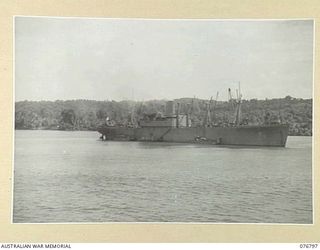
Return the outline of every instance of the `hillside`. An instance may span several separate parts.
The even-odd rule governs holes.
[[[114,101],[73,100],[64,101],[59,100],[55,101],[23,101],[15,103],[15,129],[49,129],[72,130],[96,130],[97,127],[105,122],[106,116],[121,125],[125,125],[129,123],[132,117],[131,112],[134,110],[135,117],[140,117],[144,114],[156,113],[164,111],[165,100],[154,100],[145,102],[123,101],[118,102]],[[281,121],[290,124],[289,135],[312,135],[312,99],[299,99],[288,96],[280,99],[260,100],[254,99],[242,101],[242,119],[248,124],[263,124],[266,114],[275,119],[281,119]],[[186,113],[192,103],[192,108],[195,119],[200,124],[202,124],[208,100],[204,100],[188,98],[183,98],[175,100],[181,104],[181,113]],[[233,116],[233,111],[229,102],[218,101],[214,113],[214,121],[221,124],[229,122]]]

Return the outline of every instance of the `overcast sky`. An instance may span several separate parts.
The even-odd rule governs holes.
[[[57,18],[15,17],[15,89],[16,101],[27,100],[64,100],[71,99],[116,100],[132,99],[136,100],[169,99],[194,96],[207,99],[219,92],[219,100],[226,100],[228,87],[235,89],[240,81],[244,99],[259,98],[257,99],[284,97],[288,95],[299,98],[312,98],[313,64],[313,20],[252,21],[182,20],[105,19]]]

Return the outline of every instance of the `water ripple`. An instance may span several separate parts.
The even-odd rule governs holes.
[[[96,140],[97,133],[87,132],[30,131],[16,131],[15,165],[14,188],[14,222],[192,222],[223,223],[312,223],[312,187],[311,142],[310,137],[288,137],[288,148],[253,148],[216,147],[182,144],[145,143],[129,142],[103,142]]]

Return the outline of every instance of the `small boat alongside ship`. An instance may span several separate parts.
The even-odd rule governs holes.
[[[116,125],[107,119],[106,123],[98,128],[102,140],[140,141],[161,142],[188,143],[197,143],[219,145],[252,146],[262,146],[285,147],[288,134],[289,126],[280,122],[272,122],[266,121],[265,124],[253,125],[245,124],[241,122],[241,94],[240,87],[237,91],[237,98],[233,99],[229,88],[229,100],[232,104],[235,113],[233,122],[227,124],[219,125],[213,123],[210,114],[212,114],[212,109],[216,104],[212,105],[212,97],[207,106],[207,111],[204,118],[204,122],[201,126],[193,124],[191,117],[193,113],[189,112],[182,114],[180,111],[180,104],[173,101],[166,102],[165,114],[156,116],[146,116],[130,126],[125,127]]]

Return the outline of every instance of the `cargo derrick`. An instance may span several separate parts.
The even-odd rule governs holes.
[[[241,124],[241,108],[242,96],[239,83],[239,88],[236,92],[236,99],[233,99],[232,94],[230,89],[228,89],[229,101],[234,116],[231,123],[219,125],[215,124],[214,115],[218,97],[218,92],[214,104],[212,96],[206,106],[206,110],[203,118],[203,122],[200,126],[195,123],[194,107],[195,103],[195,99],[193,99],[191,105],[187,105],[187,109],[185,113],[181,114],[181,105],[172,101],[166,103],[164,114],[152,114],[146,115],[137,122],[133,117],[134,110],[132,110],[131,119],[132,126],[128,127],[122,127],[114,125],[110,126],[110,122],[98,129],[98,132],[102,134],[101,139],[105,140],[144,141],[160,141],[182,143],[198,143],[218,145],[261,146],[279,146],[284,147],[286,143],[288,132],[288,124],[280,124],[246,125]]]

